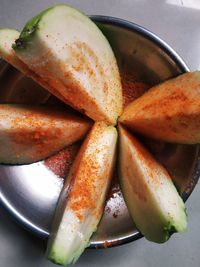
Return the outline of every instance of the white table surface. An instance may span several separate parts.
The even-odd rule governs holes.
[[[200,0],[95,0],[75,0],[67,1],[61,0],[76,7],[88,14],[98,14],[109,15],[126,19],[139,24],[151,30],[173,47],[188,65],[191,70],[200,69]],[[157,245],[142,239],[126,245],[110,249],[100,250],[87,250],[83,255],[75,266],[79,267],[83,266],[102,267],[106,266],[114,267],[118,266],[129,267],[196,267],[200,267],[200,186],[197,186],[188,201],[186,205],[189,218],[189,228],[187,233],[180,235],[173,235],[169,241],[162,245]],[[46,243],[32,236],[15,223],[0,206],[0,267],[53,267],[54,265],[46,260],[44,255]],[[21,29],[25,22],[32,16],[36,14],[42,9],[59,2],[48,0],[0,0],[0,27],[12,27]]]

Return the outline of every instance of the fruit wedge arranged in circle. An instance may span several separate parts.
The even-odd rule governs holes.
[[[187,216],[186,216],[184,204],[175,187],[166,169],[157,162],[153,157],[126,129],[119,125],[120,146],[119,144],[119,177],[122,191],[129,211],[137,227],[148,240],[159,243],[162,243],[168,240],[171,234],[175,232],[182,232],[186,231],[187,225]]]
[[[96,231],[99,222],[102,216],[104,209],[106,194],[111,180],[115,162],[116,151],[117,133],[116,129],[112,126],[108,126],[101,122],[95,123],[85,140],[73,164],[62,191],[60,197],[58,204],[48,245],[48,258],[58,264],[65,265],[76,262],[76,261],[88,245],[92,233]]]
[[[52,94],[58,98],[65,102],[65,101],[59,93],[59,92],[54,89],[50,84],[48,80],[47,82],[34,72],[24,63],[18,58],[15,52],[12,48],[13,43],[19,38],[20,34],[21,33],[14,29],[0,29],[0,57],[1,57],[7,62],[13,66],[26,76],[32,79]]]
[[[29,71],[27,66],[15,55],[15,51],[12,49],[12,45],[15,41],[15,40],[19,38],[20,32],[14,29],[4,28],[6,29],[0,29],[0,57],[1,57],[6,61],[24,73],[28,73]]]
[[[188,73],[181,75],[176,78],[172,79],[152,88],[139,98],[128,105],[120,118],[120,122],[137,132],[155,139],[171,142],[179,143],[192,144],[200,143],[200,71],[196,71],[194,72]]]
[[[72,7],[65,5],[57,5],[46,10],[31,19],[27,23],[13,46],[17,56],[22,61],[35,73],[53,88],[57,95],[61,95],[65,102],[75,108],[87,115],[95,121],[103,121],[109,124],[116,124],[117,119],[122,110],[122,91],[120,77],[115,57],[111,48],[107,40],[97,26],[85,15]]]
[[[65,147],[83,138],[86,134],[92,125],[92,121],[71,114],[65,110],[51,107],[24,105],[12,105],[0,104],[0,162],[8,164],[25,164],[35,162],[51,156]]]

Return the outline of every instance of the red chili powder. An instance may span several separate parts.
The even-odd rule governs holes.
[[[56,154],[52,156],[45,160],[44,164],[55,174],[61,178],[65,178],[69,172],[71,165],[77,154],[80,147],[80,143],[76,143],[74,144],[69,146],[63,150]]]
[[[150,88],[150,87],[151,86],[146,83],[139,81],[132,76],[124,74],[123,74],[121,78],[123,93],[123,107],[125,108],[128,104],[142,95],[146,91]]]

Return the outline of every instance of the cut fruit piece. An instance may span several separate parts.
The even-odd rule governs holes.
[[[64,110],[59,110],[52,107],[21,105],[4,105],[3,103],[0,107],[0,162],[8,164],[20,164],[31,163],[49,157],[67,146],[83,138],[91,126],[92,123],[90,121],[77,116],[72,115],[68,112]]]
[[[76,262],[77,260],[89,243],[89,240],[93,232],[95,232],[104,210],[106,195],[111,180],[114,167],[117,137],[117,132],[115,128],[111,126],[107,126],[101,122],[94,125],[83,144],[73,164],[69,175],[66,181],[60,197],[54,220],[53,227],[48,246],[48,258],[52,261],[58,264],[65,265]]]
[[[127,106],[120,118],[120,122],[137,132],[152,138],[170,142],[191,144],[200,143],[200,71],[195,71],[197,72],[183,74],[176,78],[172,79],[152,88],[142,96]]]
[[[50,85],[48,81],[45,81],[39,76],[31,70],[30,70],[28,66],[24,63],[17,57],[15,52],[12,48],[12,46],[16,39],[19,38],[20,33],[16,30],[12,29],[0,29],[0,57],[1,57],[7,62],[13,66],[21,72],[26,76],[32,79],[36,82],[41,86],[54,95],[58,98],[65,102],[65,101],[58,91],[55,91],[53,87]],[[47,95],[46,100],[50,97]]]
[[[115,124],[118,117],[122,110],[122,93],[120,77],[115,57],[111,48],[107,40],[97,26],[85,15],[73,8],[66,5],[57,5],[46,10],[31,19],[26,25],[13,47],[18,57],[33,71],[51,86],[57,94],[61,95],[65,102],[87,115],[96,121],[103,121],[110,124]]]
[[[159,243],[167,241],[171,234],[175,232],[184,232],[187,227],[187,216],[186,216],[184,204],[175,187],[168,173],[137,140],[124,129],[120,125],[119,130],[120,137],[119,176],[122,191],[129,211],[137,227],[148,240]]]
[[[28,69],[24,63],[15,55],[15,51],[12,49],[12,45],[15,40],[19,38],[20,32],[14,29],[10,29],[6,28],[7,29],[0,29],[0,57],[1,57],[6,61],[24,73],[28,71]]]
[[[27,103],[34,104],[41,104],[46,102],[50,95],[49,92],[40,87],[38,84],[26,77],[21,73],[27,74],[31,72],[28,69],[24,63],[18,59],[12,47],[13,42],[18,38],[20,33],[13,29],[0,29],[0,55],[3,59],[16,68],[21,72],[19,73],[9,67],[5,69],[0,78],[1,87],[0,94],[0,102],[6,104],[4,103],[27,104]]]

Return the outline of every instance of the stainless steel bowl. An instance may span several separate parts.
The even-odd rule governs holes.
[[[130,22],[116,18],[101,16],[90,16],[101,29],[110,42],[116,56],[122,76],[125,75],[133,76],[138,80],[153,85],[184,72],[189,70],[181,58],[163,41],[157,36],[140,26]],[[20,224],[33,233],[42,238],[47,238],[49,234],[49,230],[59,194],[63,184],[63,180],[59,178],[46,168],[43,162],[22,166],[0,166],[0,202],[16,220]],[[167,144],[145,139],[144,141],[154,154],[158,160],[166,166],[175,182],[184,201],[189,197],[199,178],[200,165],[199,160],[199,145],[185,145]],[[90,245],[91,248],[107,247],[126,243],[137,239],[142,236],[137,230],[130,217],[120,192],[114,191],[111,198],[108,201],[103,217],[96,233],[92,238]],[[50,95],[32,81],[25,77],[5,62],[0,61],[0,102],[35,103],[45,103]]]

